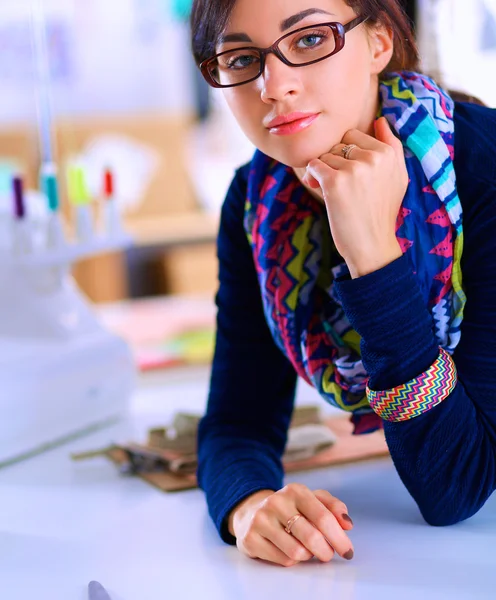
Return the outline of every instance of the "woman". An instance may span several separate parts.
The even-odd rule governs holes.
[[[283,471],[281,461],[291,417],[297,374],[314,385],[326,401],[351,413],[357,435],[383,428],[396,469],[429,525],[450,525],[477,513],[496,485],[496,151],[496,111],[475,104],[455,103],[434,81],[417,73],[417,54],[408,23],[396,0],[195,0],[192,16],[193,52],[208,84],[222,88],[234,116],[258,150],[250,164],[237,171],[223,207],[218,243],[220,261],[217,340],[207,412],[199,428],[199,481],[207,496],[210,513],[223,539],[249,556],[288,566],[316,557],[329,562],[335,552],[349,560],[354,549],[347,533],[353,526],[346,505],[326,491],[293,484],[282,488]]]

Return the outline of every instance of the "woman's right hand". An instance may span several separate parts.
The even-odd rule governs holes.
[[[287,567],[293,566],[300,562],[309,560],[315,556],[323,562],[330,562],[336,553],[350,561],[354,553],[353,546],[346,532],[353,527],[346,505],[325,490],[313,491],[301,484],[291,483],[279,491],[263,490],[248,497],[233,510],[229,519],[229,529],[236,538],[238,549],[249,557],[263,559]],[[302,515],[294,524],[289,535],[284,529],[289,519],[298,514]]]

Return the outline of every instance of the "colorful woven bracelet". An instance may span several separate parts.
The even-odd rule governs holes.
[[[450,354],[440,347],[440,353],[437,359],[426,371],[416,378],[395,388],[382,391],[373,391],[367,386],[366,391],[369,402],[375,413],[385,420],[395,422],[409,420],[428,411],[448,397],[456,386],[457,378],[456,366]]]

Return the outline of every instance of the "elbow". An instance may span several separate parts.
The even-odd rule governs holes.
[[[471,518],[478,513],[496,489],[496,462],[490,453],[490,459],[483,460],[482,456],[470,456],[470,466],[477,465],[471,472],[467,466],[469,463],[468,459],[460,462],[456,470],[432,473],[432,468],[424,468],[424,471],[430,472],[430,477],[409,478],[404,476],[402,480],[416,503],[425,522],[429,525],[435,527],[446,527],[458,524]]]
[[[454,525],[470,517],[467,516],[463,517],[457,514],[445,511],[438,513],[431,513],[420,510],[424,519],[427,524],[433,527],[446,527]]]
[[[472,517],[481,509],[485,501],[478,501],[474,500],[470,502],[456,504],[445,499],[437,508],[430,503],[418,503],[419,508],[423,518],[428,525],[435,527],[448,527],[464,521]]]

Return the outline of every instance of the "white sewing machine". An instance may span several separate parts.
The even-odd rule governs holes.
[[[83,243],[68,244],[60,237],[55,247],[44,249],[29,247],[33,240],[23,232],[13,230],[9,241],[3,228],[3,242],[0,246],[0,466],[111,420],[125,409],[133,389],[135,369],[130,349],[125,342],[102,327],[88,302],[78,289],[69,273],[71,263],[84,257],[121,248],[130,242],[124,234],[95,238]],[[49,228],[56,231],[61,223],[53,222]],[[27,221],[15,225],[30,227]]]
[[[70,274],[71,263],[95,254],[122,249],[131,242],[120,227],[120,217],[113,193],[113,184],[106,175],[105,200],[101,205],[103,227],[97,232],[81,168],[70,170],[68,184],[73,188],[69,195],[80,204],[76,208],[76,242],[67,241],[60,217],[56,166],[54,156],[50,68],[44,6],[42,0],[30,0],[33,44],[36,69],[34,88],[36,98],[42,169],[40,175],[42,204],[45,208],[44,217],[37,219],[33,211],[25,210],[22,180],[13,180],[14,193],[0,214],[0,466],[55,444],[113,419],[125,409],[133,389],[135,369],[130,349],[125,342],[105,329],[97,319],[89,303],[77,288]]]

